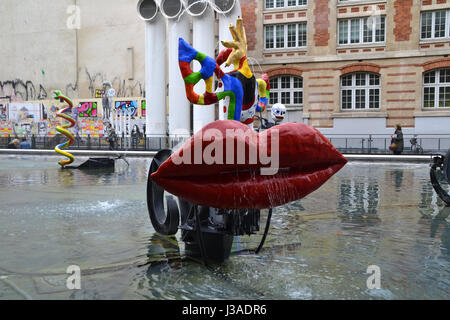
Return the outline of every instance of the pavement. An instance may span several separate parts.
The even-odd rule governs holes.
[[[401,162],[424,163],[430,163],[432,159],[432,154],[424,155],[394,155],[372,154],[343,154],[350,161],[380,162]],[[69,152],[75,156],[98,156],[103,157],[116,156],[141,157],[150,158],[156,155],[157,151],[115,151],[93,150],[70,150]],[[33,155],[58,156],[54,150],[26,149],[0,149],[0,155]]]

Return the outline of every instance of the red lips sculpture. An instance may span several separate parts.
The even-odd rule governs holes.
[[[318,130],[305,124],[289,123],[276,126],[258,134],[242,123],[230,120],[212,122],[192,137],[150,176],[153,181],[167,191],[194,204],[224,209],[260,209],[278,206],[304,197],[317,189],[348,162]]]

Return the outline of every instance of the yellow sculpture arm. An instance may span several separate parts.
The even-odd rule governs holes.
[[[243,27],[243,22],[242,18],[238,18],[235,27],[232,23],[229,26],[230,31],[234,40],[235,41],[222,41],[222,44],[227,48],[232,48],[233,50],[226,62],[226,66],[234,65],[235,69],[239,69],[240,65],[241,59],[247,56],[247,39],[244,26]]]

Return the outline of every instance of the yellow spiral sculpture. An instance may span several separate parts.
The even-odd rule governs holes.
[[[55,90],[53,93],[56,100],[60,100],[62,102],[66,102],[70,105],[66,108],[65,108],[58,112],[56,116],[65,119],[71,123],[61,126],[57,126],[56,130],[68,138],[70,140],[55,147],[54,151],[68,158],[68,160],[62,160],[57,163],[63,168],[67,165],[74,162],[74,156],[67,152],[61,150],[61,149],[70,147],[73,143],[75,139],[74,135],[66,129],[74,127],[76,123],[74,119],[69,115],[64,113],[71,112],[73,107],[73,103],[70,99],[63,95],[62,95],[60,91]]]

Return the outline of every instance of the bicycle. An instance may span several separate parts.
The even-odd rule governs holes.
[[[417,136],[418,135],[413,135],[415,136],[411,139],[410,140],[411,146],[411,150],[413,153],[422,154],[424,152],[422,146],[418,143]]]

